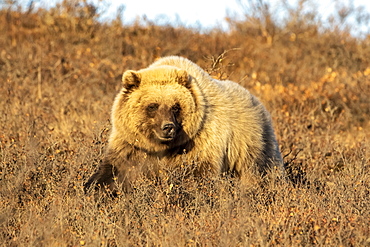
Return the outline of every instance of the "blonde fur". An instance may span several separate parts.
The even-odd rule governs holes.
[[[214,79],[198,66],[187,59],[180,57],[173,56],[160,59],[147,68],[137,71],[126,71],[123,76],[124,87],[115,99],[112,111],[112,130],[108,146],[106,159],[96,174],[89,180],[88,185],[95,181],[100,184],[105,184],[113,188],[111,176],[117,176],[120,182],[124,182],[124,187],[129,188],[131,182],[137,178],[138,174],[145,173],[149,166],[154,167],[154,174],[161,163],[168,169],[184,164],[197,163],[198,171],[202,174],[206,172],[212,174],[233,173],[239,176],[242,181],[246,182],[256,175],[265,173],[274,166],[282,168],[282,159],[274,133],[269,113],[259,101],[249,91],[232,81],[222,81]],[[178,101],[182,108],[183,119],[181,123],[183,131],[181,138],[170,144],[165,144],[153,142],[147,137],[151,134],[148,120],[143,113],[143,104],[154,102],[159,104],[172,105]]]

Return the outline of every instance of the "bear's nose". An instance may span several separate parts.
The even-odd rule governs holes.
[[[162,126],[162,131],[164,135],[170,137],[168,136],[173,136],[175,134],[176,126],[174,123],[164,123]]]

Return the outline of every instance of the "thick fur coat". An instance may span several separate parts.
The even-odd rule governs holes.
[[[160,59],[147,68],[137,71],[126,71],[123,75],[123,87],[115,99],[112,111],[112,129],[105,157],[97,172],[90,179],[86,184],[86,190],[93,184],[104,186],[112,190],[116,189],[117,184],[122,184],[124,189],[130,189],[131,184],[142,175],[154,177],[162,170],[170,170],[180,166],[196,167],[192,170],[196,176],[209,176],[217,174],[232,174],[238,176],[244,183],[256,176],[263,175],[272,167],[282,168],[282,159],[274,133],[270,116],[264,106],[246,89],[232,81],[222,81],[214,79],[198,66],[186,58],[171,56]]]

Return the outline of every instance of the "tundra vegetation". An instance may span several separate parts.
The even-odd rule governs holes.
[[[23,8],[15,1],[1,1],[0,14],[0,244],[4,246],[251,246],[370,246],[370,35],[354,35],[355,22],[367,24],[369,13],[343,5],[324,22],[305,0],[293,8],[280,0],[285,17],[276,16],[276,11],[264,0],[239,1],[253,11],[247,11],[242,19],[228,17],[229,30],[214,29],[202,30],[181,25],[162,25],[143,19],[127,25],[119,10],[116,18],[103,22],[99,18],[103,8],[86,1],[64,1],[50,9],[34,8],[32,4]],[[286,181],[272,179],[258,186],[242,187],[235,178],[197,179],[182,173],[181,169],[158,181],[143,179],[137,182],[133,191],[113,197],[103,195],[98,198],[83,192],[83,184],[96,169],[103,157],[110,129],[110,110],[115,96],[121,87],[122,71],[146,67],[157,58],[168,55],[180,55],[188,58],[207,70],[214,78],[235,80],[256,95],[271,113],[276,134],[286,163],[288,177]]]

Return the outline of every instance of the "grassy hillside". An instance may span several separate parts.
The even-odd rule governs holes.
[[[99,23],[95,7],[82,1],[76,5],[65,3],[49,10],[24,10],[4,7],[0,13],[0,245],[6,246],[370,246],[370,37],[359,39],[333,24],[332,28],[324,28],[321,23],[298,18],[277,26],[266,14],[262,17],[250,16],[243,21],[230,20],[231,30],[226,32],[215,29],[204,33],[183,27],[157,26],[153,23],[124,25],[119,18],[109,23]],[[194,61],[216,78],[235,80],[259,97],[271,113],[280,145],[289,169],[290,181],[271,181],[266,184],[243,189],[234,179],[205,178],[201,181],[175,174],[153,187],[153,181],[140,181],[133,193],[122,195],[114,199],[104,197],[97,200],[83,193],[83,184],[94,171],[102,158],[110,129],[109,116],[114,97],[120,88],[120,80],[123,70],[143,68],[162,56],[181,55]]]

